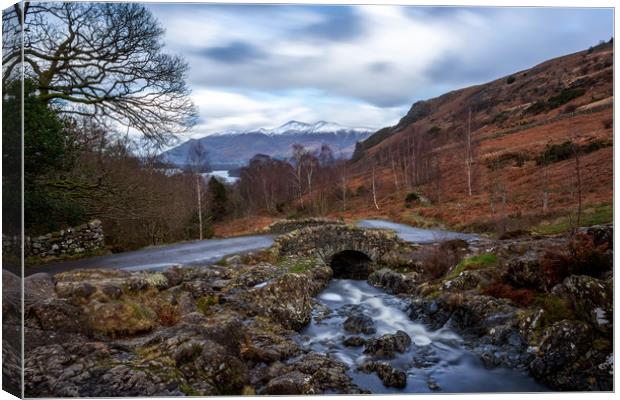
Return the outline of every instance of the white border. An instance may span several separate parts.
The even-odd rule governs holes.
[[[298,0],[278,1],[254,0],[232,1],[231,0],[207,1],[151,0],[147,2],[178,3],[224,3],[267,4],[389,4],[398,5],[450,6],[525,7],[584,7],[591,8],[595,7],[614,8],[614,21],[616,0],[591,0],[587,1],[569,0],[528,0],[503,2],[488,0],[477,0],[473,1],[461,0],[435,1],[431,0],[421,1],[402,0],[372,1],[366,1],[340,0],[336,1],[324,0],[302,1]],[[436,399],[440,396],[456,396],[460,399],[471,400],[476,400],[482,397],[488,399],[500,398],[509,400],[552,399],[574,400],[579,399],[608,399],[615,398],[614,393],[570,392],[557,392],[541,394],[465,394],[453,395],[441,394],[427,395],[417,394],[392,396],[384,395],[372,395],[372,399],[401,399],[415,396],[416,399]],[[618,178],[616,174],[620,162],[618,156],[618,148],[614,145],[614,189]],[[9,7],[17,1],[0,0],[0,4],[3,9]],[[344,395],[335,395],[330,398],[363,398],[368,396]],[[616,122],[619,114],[618,109],[614,107],[614,142],[616,138],[615,133]],[[16,398],[6,392],[1,391],[0,400]],[[620,202],[614,193],[614,210],[618,210]],[[279,399],[300,399],[302,396],[280,396]],[[618,346],[618,329],[614,330],[614,344]],[[614,52],[614,66],[618,65],[618,53]],[[614,308],[614,318],[617,313],[617,298],[615,295]],[[614,254],[614,264],[619,265],[619,255]],[[618,373],[614,377],[614,388],[618,387]],[[210,397],[214,399],[229,399],[235,396]],[[617,81],[614,74],[614,93],[617,93]],[[614,275],[614,287],[617,287],[618,277]],[[149,397],[149,399],[168,399],[161,397]],[[250,396],[263,398],[272,396]],[[614,226],[617,219],[614,214]],[[122,1],[120,0],[107,0],[111,1]]]

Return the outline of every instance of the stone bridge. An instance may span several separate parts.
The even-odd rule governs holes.
[[[324,225],[304,228],[279,236],[276,240],[276,247],[280,256],[289,257],[318,257],[327,265],[331,266],[336,278],[364,279],[375,269],[378,264],[386,264],[394,262],[402,262],[416,246],[400,240],[392,230],[365,229],[347,225]]]

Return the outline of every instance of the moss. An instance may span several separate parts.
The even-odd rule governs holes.
[[[146,307],[135,302],[124,299],[122,300],[117,300],[102,304],[90,311],[91,316],[90,325],[94,332],[98,332],[111,337],[116,337],[135,334],[150,331],[154,326],[154,322],[156,315],[153,311]]]
[[[204,314],[208,314],[211,307],[219,303],[219,297],[216,295],[207,295],[202,297],[201,297],[196,301],[196,305],[199,311]]]
[[[434,290],[426,296],[429,299],[436,299],[440,297],[443,293],[443,291],[441,290]]]
[[[184,382],[179,385],[179,388],[181,392],[188,396],[199,396],[200,394],[199,392],[194,389],[188,384]]]
[[[575,319],[575,312],[570,301],[564,299],[558,296],[552,295],[537,295],[533,303],[544,310],[539,326],[541,328],[549,326],[556,322],[567,319]]]
[[[252,396],[256,395],[256,391],[254,387],[247,385],[246,385],[242,388],[241,395],[245,395]]]
[[[477,269],[484,268],[497,264],[499,258],[493,253],[482,253],[465,259],[460,262],[452,271],[447,277],[447,279],[452,279],[458,276],[462,272],[466,270],[473,270]]]
[[[278,261],[277,266],[291,273],[303,273],[312,269],[317,265],[318,261],[314,258],[283,258]]]

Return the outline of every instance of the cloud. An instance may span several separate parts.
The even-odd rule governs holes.
[[[246,42],[240,41],[235,41],[225,46],[213,47],[207,48],[198,53],[223,63],[236,63],[251,62],[257,59],[265,58],[265,55],[261,49]]]
[[[447,91],[492,80],[557,56],[584,49],[613,34],[613,9],[464,7],[346,6],[258,5],[158,4],[150,6],[167,31],[165,39],[168,50],[183,55],[190,64],[189,81],[200,109],[202,122],[196,132],[208,132],[221,128],[247,126],[274,126],[293,118],[306,121],[329,120],[346,124],[379,127],[395,123],[414,101],[439,95]]]
[[[342,41],[351,40],[364,34],[364,26],[361,20],[355,13],[355,8],[347,7],[324,7],[320,9],[321,21],[309,25],[300,30],[301,35],[336,41]]]

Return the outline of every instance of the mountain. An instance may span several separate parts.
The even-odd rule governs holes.
[[[613,73],[613,40],[579,52],[555,58],[489,82],[449,92],[435,98],[417,101],[396,125],[380,129],[357,146],[349,169],[355,175],[350,178],[353,193],[360,188],[377,187],[378,208],[386,215],[401,215],[403,221],[440,220],[461,228],[488,231],[522,230],[534,226],[538,232],[549,232],[576,219],[579,203],[584,211],[580,221],[606,222],[609,218],[613,196]],[[371,195],[347,202],[351,212],[359,214],[374,207]],[[430,205],[408,204],[411,208],[404,208],[405,197],[413,192],[429,200]],[[468,135],[471,151],[468,157]]]
[[[209,164],[214,169],[230,169],[245,165],[256,154],[263,154],[282,159],[290,157],[292,144],[301,144],[312,150],[319,149],[324,144],[329,145],[336,156],[349,157],[353,152],[356,142],[366,139],[374,130],[367,128],[355,128],[347,127],[331,122],[322,121],[312,124],[296,121],[290,121],[280,126],[272,129],[262,128],[248,131],[230,130],[213,133],[199,139],[191,139],[161,154],[162,161],[181,167],[187,163],[188,155],[192,149],[199,145],[206,151]]]

